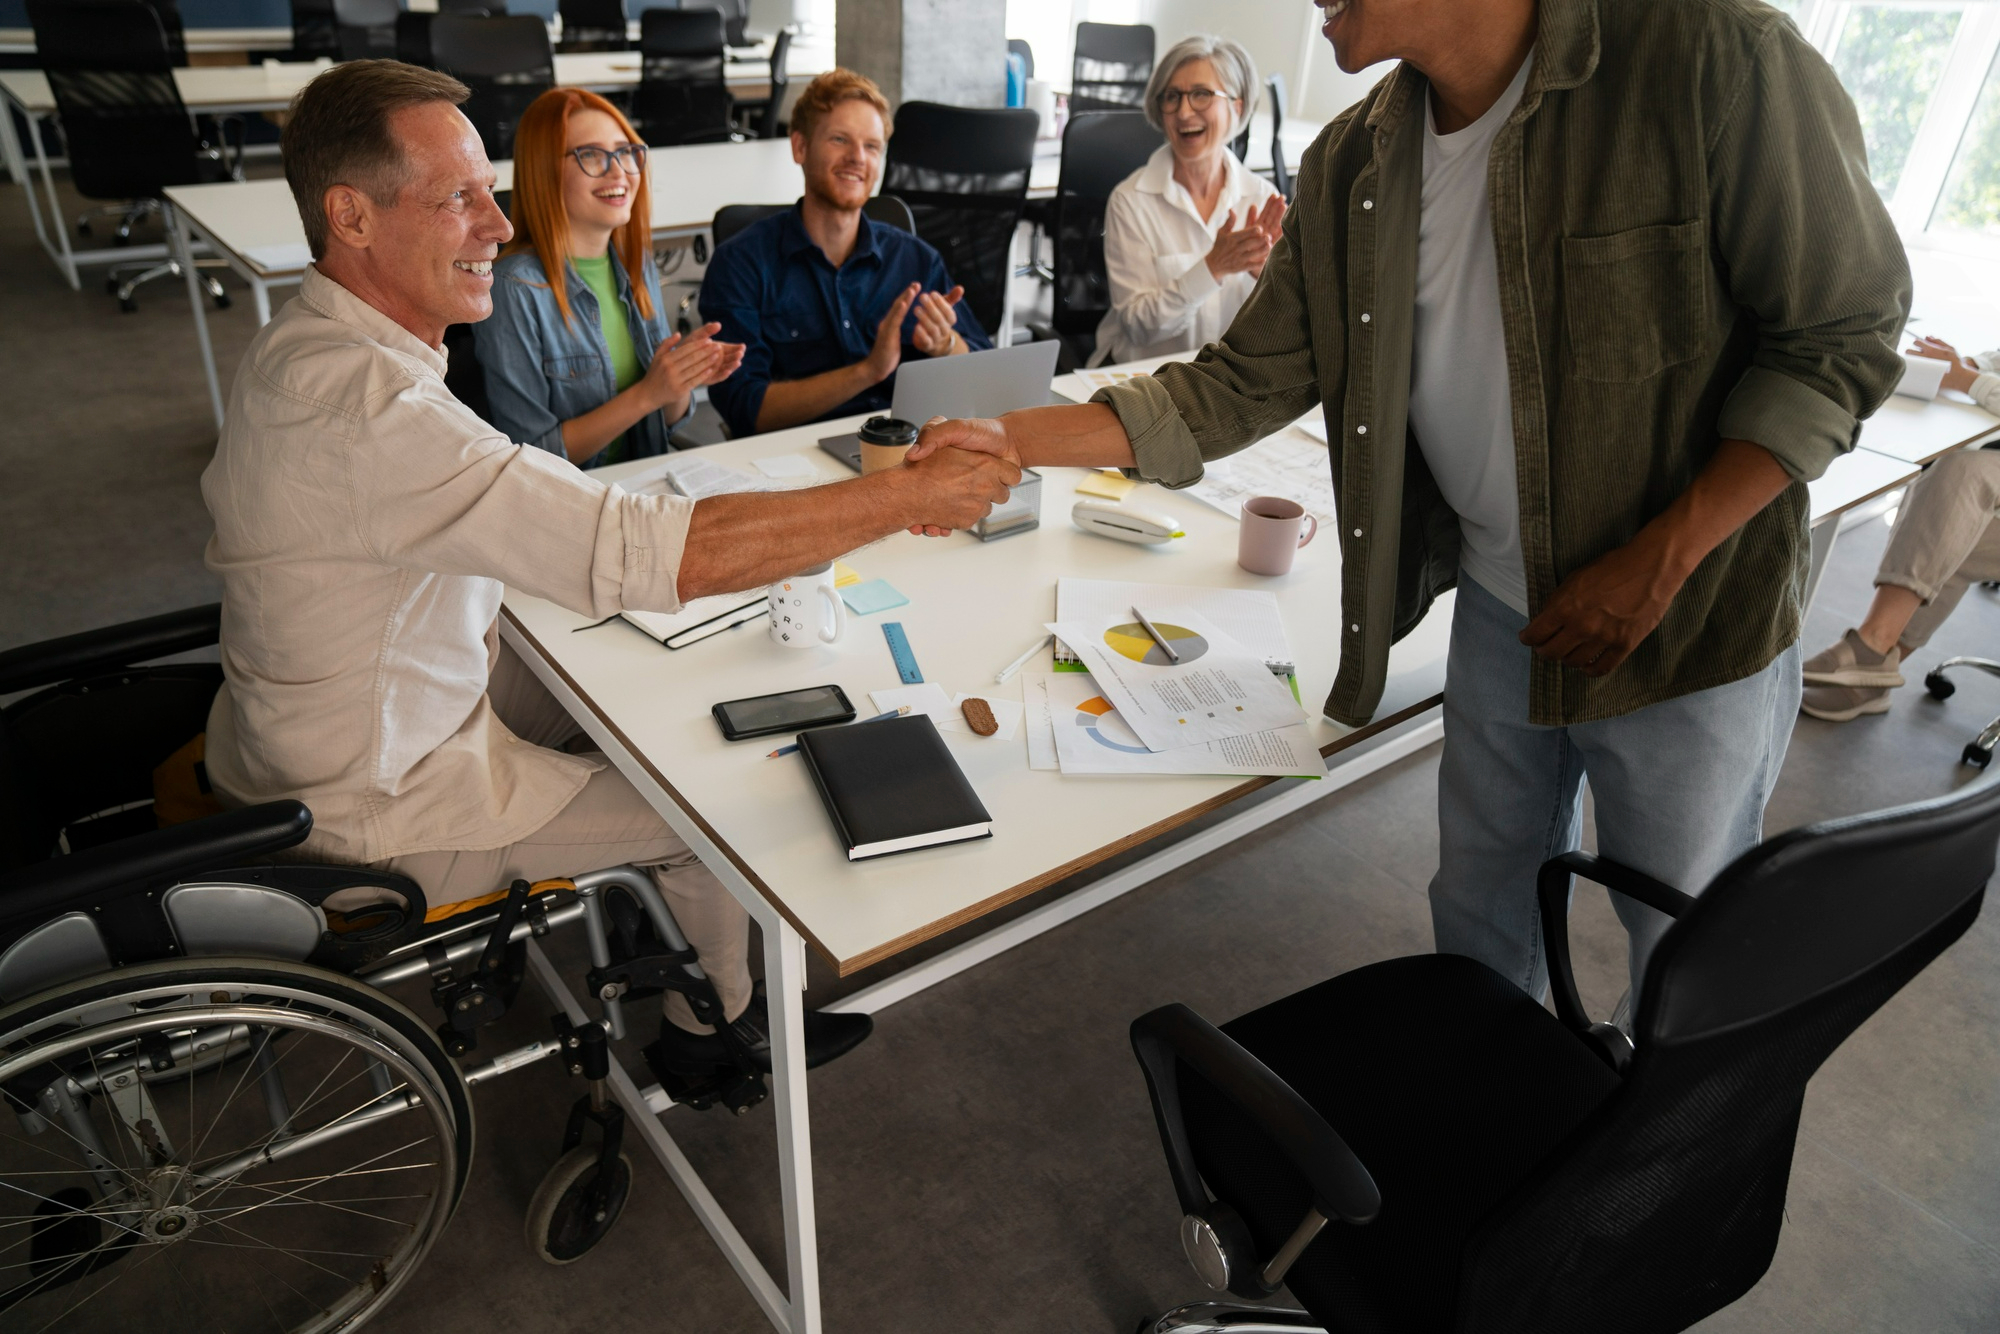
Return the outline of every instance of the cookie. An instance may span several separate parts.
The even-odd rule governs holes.
[[[982,698],[967,698],[961,705],[963,716],[973,732],[984,737],[994,735],[998,730],[998,723],[989,704]]]

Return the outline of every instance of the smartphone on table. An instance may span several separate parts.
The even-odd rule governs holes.
[[[852,721],[857,713],[841,687],[832,684],[717,703],[711,710],[725,738],[734,741],[802,730],[808,728]]]

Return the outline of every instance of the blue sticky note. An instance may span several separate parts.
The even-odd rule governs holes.
[[[908,604],[909,600],[883,579],[878,578],[839,590],[843,600],[851,611],[858,615],[872,614]]]

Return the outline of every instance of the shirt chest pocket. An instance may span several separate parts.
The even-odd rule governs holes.
[[[1683,223],[1654,225],[1596,237],[1563,237],[1562,250],[1566,324],[1574,373],[1581,380],[1621,382],[1641,381],[1699,355],[1708,321],[1708,262],[1704,222],[1698,219]]]
[[[611,394],[608,371],[602,358],[590,353],[560,357],[544,358],[542,366],[549,388],[550,410],[565,420],[595,409],[608,400]]]

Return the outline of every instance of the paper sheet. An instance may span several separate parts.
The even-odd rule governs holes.
[[[1048,628],[1073,650],[1133,732],[1152,751],[1162,751],[1241,737],[1303,722],[1304,715],[1288,688],[1268,670],[1260,656],[1200,615],[1183,611],[1170,618],[1141,602],[1135,606],[1165,638],[1178,660],[1172,660],[1132,614],[1049,624]]]
[[[1037,763],[1038,742],[1032,724],[1029,735],[1030,768],[1058,767],[1065,776],[1100,775],[1196,774],[1322,777],[1326,771],[1305,723],[1259,733],[1156,753],[1147,749],[1087,674],[1045,674],[1032,683],[1044,717],[1047,739],[1039,744],[1054,751],[1056,765]]]
[[[660,467],[617,483],[622,489],[641,494],[678,494],[691,499],[700,499],[723,494],[779,490],[779,484],[767,478],[742,471],[704,457],[696,451],[672,454]]]
[[[1903,357],[1904,371],[1899,382],[1892,392],[1899,395],[1930,401],[1936,399],[1949,364],[1942,360],[1905,353]]]
[[[880,578],[843,587],[836,583],[840,595],[850,611],[858,615],[868,615],[907,605],[909,600],[885,580]]]
[[[1091,621],[1113,616],[1129,619],[1132,606],[1141,606],[1148,616],[1174,616],[1184,612],[1202,615],[1263,658],[1268,668],[1285,676],[1294,671],[1294,660],[1274,593],[1264,590],[1218,588],[1063,577],[1057,582],[1057,620]],[[1064,645],[1058,645],[1056,659],[1060,663],[1076,661]]]
[[[794,484],[815,481],[819,475],[816,466],[802,455],[794,453],[756,459],[753,464],[765,477]]]
[[[1027,728],[1027,742],[1030,770],[1052,771],[1060,769],[1051,709],[1052,673],[1027,673],[1022,676]],[[1086,674],[1068,674],[1065,679],[1089,681]]]
[[[904,685],[870,692],[870,699],[877,714],[908,706],[913,714],[926,714],[941,728],[953,711],[950,697],[935,683],[926,682],[910,685]]]
[[[1203,479],[1184,491],[1234,518],[1240,518],[1243,501],[1256,496],[1278,496],[1296,501],[1331,531],[1338,521],[1327,446],[1289,429],[1234,455],[1206,463]]]
[[[1095,496],[1118,502],[1136,488],[1137,483],[1119,474],[1094,471],[1089,473],[1074,486],[1075,494]]]

